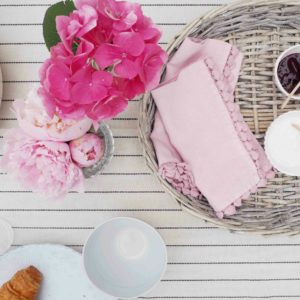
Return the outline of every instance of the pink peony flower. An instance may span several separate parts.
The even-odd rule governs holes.
[[[80,9],[74,11],[68,16],[56,16],[56,25],[57,31],[63,43],[68,51],[72,54],[72,48],[75,37],[80,38],[95,27],[97,26],[97,22],[98,16],[97,11],[91,6],[87,5],[83,5]]]
[[[47,114],[42,101],[37,92],[37,89],[32,89],[25,100],[16,100],[13,105],[18,121],[20,128],[31,137],[41,140],[64,141],[69,141],[83,136],[92,126],[92,121],[86,117],[81,120],[61,119],[56,112],[52,118]]]
[[[28,136],[21,129],[13,129],[8,131],[5,140],[4,154],[1,163],[1,168],[19,180],[27,188],[44,195],[49,198],[57,198],[65,196],[71,189],[82,190],[83,186],[83,174],[81,169],[73,163],[68,144],[60,142],[48,141],[39,141]]]
[[[78,166],[83,167],[89,167],[93,165],[99,161],[103,157],[104,153],[104,142],[101,138],[94,134],[90,133],[75,140],[71,141],[69,145],[73,161],[77,163]]]

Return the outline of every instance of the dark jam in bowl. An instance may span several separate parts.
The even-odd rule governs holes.
[[[299,82],[300,80],[300,53],[295,53],[287,56],[283,59],[280,61],[277,72],[279,80],[283,88],[290,94]],[[296,92],[296,94],[300,94],[300,87]]]

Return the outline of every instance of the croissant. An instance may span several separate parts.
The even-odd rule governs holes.
[[[34,267],[31,266],[27,268],[19,271],[13,276],[11,280],[5,283],[0,289],[0,300],[36,300],[41,283],[42,279],[42,275],[40,271]]]

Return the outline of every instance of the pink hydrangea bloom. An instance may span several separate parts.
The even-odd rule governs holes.
[[[81,169],[73,163],[68,144],[60,142],[48,141],[39,141],[28,136],[20,129],[13,129],[7,132],[5,139],[4,155],[0,165],[2,169],[19,180],[25,187],[41,194],[49,198],[59,198],[64,196],[71,190],[83,191],[83,183],[84,177]]]
[[[79,45],[76,51],[75,55],[71,54],[65,49],[63,44],[59,43],[55,46],[51,48],[51,57],[44,62],[41,67],[39,72],[40,80],[41,84],[46,91],[54,97],[60,100],[68,100],[70,93],[70,89],[71,85],[70,83],[71,75],[75,74],[77,71],[81,71],[83,67],[87,66],[87,61],[89,58],[89,54],[93,51],[94,47],[91,43],[86,41],[82,41]]]
[[[95,115],[95,107],[99,107],[99,105],[103,105],[102,111],[105,110],[106,119],[115,116],[113,115],[121,110],[117,109],[110,110],[111,114],[107,114],[106,104],[114,99],[113,86],[113,76],[109,72],[93,69],[90,64],[81,65],[76,59],[69,65],[62,60],[53,59],[45,62],[41,69],[40,75],[42,86],[39,90],[39,95],[43,101],[49,115],[53,116],[56,113],[63,118],[66,118],[79,120],[85,117],[93,116],[93,120],[100,120],[100,115]],[[122,99],[122,108],[124,101]],[[117,99],[121,99],[120,95]],[[116,106],[121,108],[121,105]]]
[[[124,1],[108,0],[75,0],[76,10],[68,16],[60,16],[56,18],[57,29],[62,41],[51,49],[51,56],[42,66],[40,72],[41,86],[38,93],[42,98],[47,111],[51,116],[57,113],[62,118],[80,119],[86,117],[92,118],[96,122],[106,119],[111,119],[127,107],[127,102],[138,95],[155,88],[159,82],[161,69],[167,58],[166,54],[157,43],[161,35],[160,30],[155,26],[150,18],[144,16],[140,5]]]

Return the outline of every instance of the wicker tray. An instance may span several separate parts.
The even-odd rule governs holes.
[[[240,107],[246,121],[257,138],[263,145],[264,134],[272,120],[281,114],[289,110],[300,109],[300,102],[292,102],[283,110],[279,110],[284,98],[273,83],[273,68],[278,55],[287,48],[300,42],[300,0],[267,0],[247,1],[243,0],[218,9],[203,17],[196,20],[187,26],[183,32],[174,39],[168,47],[168,53],[172,56],[180,46],[183,40],[188,36],[207,38],[217,38],[235,44],[244,53],[245,57],[240,77],[235,93],[235,98]],[[158,175],[158,167],[155,153],[149,136],[152,130],[154,115],[156,108],[151,95],[147,94],[143,97],[139,123],[141,140],[147,164],[158,178],[165,189],[189,212],[220,227],[236,231],[251,232],[268,235],[275,234],[283,234],[292,235],[300,233],[300,179],[296,177],[289,177],[279,173],[276,178],[268,183],[267,187],[259,189],[256,194],[252,194],[248,200],[244,201],[242,206],[234,216],[221,220],[217,219],[213,211],[205,199],[201,201],[188,198],[178,192]]]

